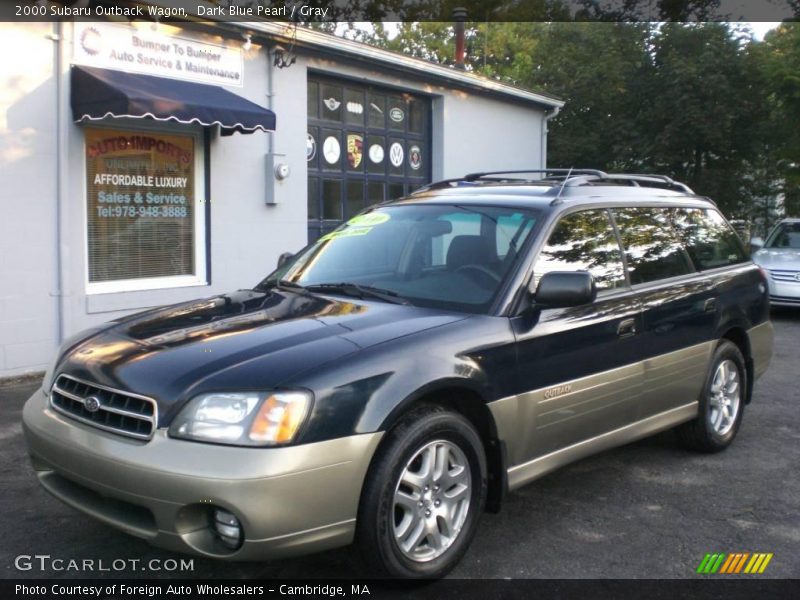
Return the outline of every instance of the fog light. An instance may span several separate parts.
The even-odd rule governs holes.
[[[213,512],[213,527],[218,537],[223,544],[232,549],[236,549],[240,547],[243,541],[242,528],[236,516],[229,512],[219,508],[215,508]]]

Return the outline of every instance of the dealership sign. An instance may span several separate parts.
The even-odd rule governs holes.
[[[187,80],[201,83],[242,87],[244,70],[242,48],[217,45],[172,35],[165,32],[167,25],[159,25],[156,31],[148,24],[142,27],[137,24],[123,25],[100,23],[75,23],[72,62],[80,65]]]

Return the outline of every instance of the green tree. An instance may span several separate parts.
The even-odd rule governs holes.
[[[791,22],[783,24],[766,35],[763,43],[758,46],[756,54],[763,76],[764,89],[769,98],[770,118],[767,124],[770,144],[768,151],[771,171],[780,182],[779,190],[785,197],[785,203],[787,214],[800,215],[800,137],[797,133],[797,127],[800,122],[800,22]]]

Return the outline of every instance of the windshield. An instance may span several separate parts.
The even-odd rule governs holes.
[[[766,241],[764,248],[779,248],[800,249],[800,223],[782,223],[777,226]]]
[[[370,293],[370,297],[376,297],[376,292],[395,297],[416,305],[470,312],[484,312],[494,299],[536,223],[536,212],[491,206],[433,205],[408,204],[383,207],[358,215],[334,231],[322,237],[265,279],[258,287],[295,284],[313,291],[316,285],[327,293]],[[332,284],[354,284],[344,288],[334,289]]]

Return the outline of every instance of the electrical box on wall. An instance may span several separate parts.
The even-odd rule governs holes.
[[[266,155],[266,197],[265,202],[269,205],[274,205],[280,202],[282,183],[291,176],[291,171],[286,159],[286,154],[270,153]]]

